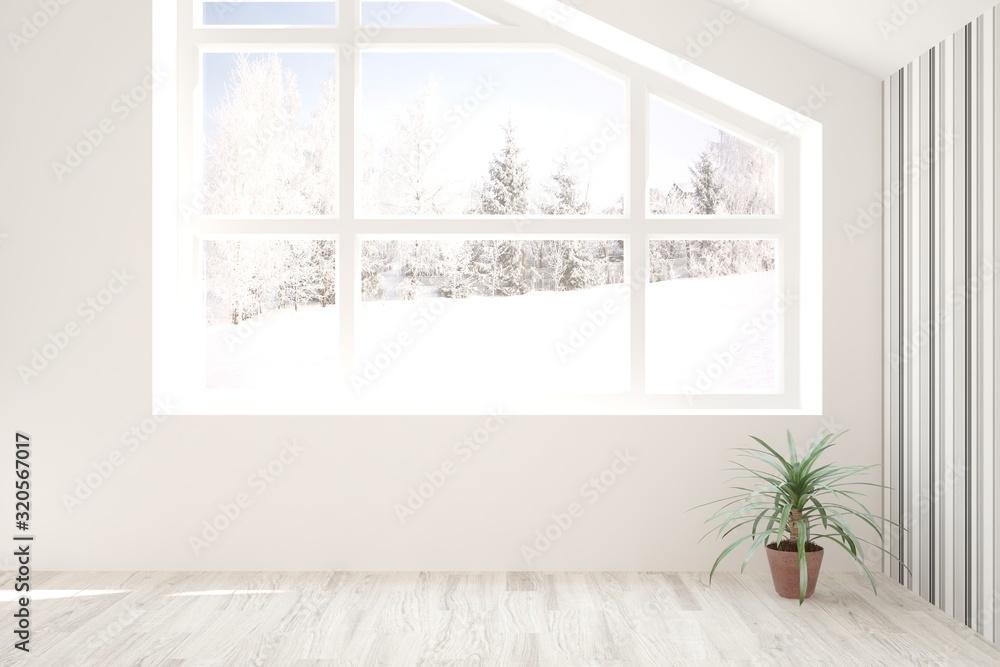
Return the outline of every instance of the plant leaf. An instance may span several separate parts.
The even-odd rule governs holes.
[[[711,570],[709,581],[711,585],[712,578],[718,566],[726,556],[727,556],[740,544],[752,538],[752,535],[748,535],[739,539],[727,547],[716,560]]]

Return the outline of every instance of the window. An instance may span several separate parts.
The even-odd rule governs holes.
[[[312,26],[335,25],[335,2],[315,1],[290,2],[286,1],[229,1],[219,2],[206,0],[202,4],[201,25],[208,26]]]
[[[627,150],[624,82],[554,51],[479,51],[467,52],[367,52],[362,54],[359,110],[360,214],[366,216],[435,215],[621,215],[624,198]],[[516,196],[509,199],[493,189],[499,176],[523,179]],[[496,171],[507,168],[514,171],[506,175]]]
[[[329,389],[334,385],[339,371],[338,361],[339,311],[336,300],[336,242],[328,239],[266,239],[248,237],[205,240],[202,245],[205,313],[205,388],[258,389],[269,387],[294,387],[310,391]]]
[[[176,63],[177,81],[154,95],[154,394],[170,396],[194,414],[483,414],[495,409],[522,414],[817,413],[821,386],[820,126],[807,119],[790,131],[785,109],[580,14],[552,14],[520,0],[381,3],[364,0],[216,2],[156,0],[155,56]]]
[[[782,389],[782,338],[784,315],[792,305],[793,296],[782,293],[775,241],[734,237],[724,240],[693,239],[655,240],[650,242],[650,282],[646,290],[647,356],[647,392],[659,394],[683,394],[693,403],[696,397],[708,394],[774,394]]]
[[[365,25],[400,26],[439,26],[462,25],[487,25],[493,23],[489,19],[463,8],[452,2],[444,1],[425,1],[417,0],[385,2],[376,2],[364,0],[361,3],[361,23]]]
[[[362,302],[356,310],[358,359],[351,381],[355,395],[380,395],[401,401],[420,393],[446,397],[453,387],[477,387],[491,401],[519,395],[627,394],[629,387],[629,304],[624,267],[624,243],[617,239],[436,238],[362,240],[360,269]]]
[[[762,216],[776,214],[776,191],[777,159],[772,151],[720,128],[704,119],[685,112],[655,95],[650,104],[650,169],[649,214],[654,215],[686,216],[697,215]]]

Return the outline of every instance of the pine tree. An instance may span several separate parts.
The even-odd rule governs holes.
[[[549,215],[580,215],[589,213],[590,206],[585,197],[581,197],[578,191],[576,177],[571,171],[566,151],[562,151],[555,160],[550,182],[546,184],[544,192],[544,200],[541,206],[542,213]]]
[[[472,294],[476,279],[473,270],[473,260],[475,253],[474,242],[464,241],[466,242],[443,242],[439,244],[439,259],[437,271],[445,279],[439,291],[442,297],[455,299],[466,298]]]
[[[391,242],[383,241],[364,241],[361,245],[361,259],[360,264],[361,286],[363,300],[369,301],[382,300],[385,294],[385,286],[382,273],[388,270],[389,266],[386,245]]]
[[[501,296],[513,296],[527,293],[528,289],[526,278],[526,260],[524,242],[505,240],[498,240],[496,254],[497,265],[495,269],[497,276],[496,281],[495,294]]]
[[[285,241],[285,252],[284,263],[287,267],[284,273],[284,277],[279,288],[279,307],[290,303],[296,312],[300,306],[316,297],[319,285],[316,268],[313,262],[314,241]]]
[[[721,191],[722,185],[720,181],[715,162],[715,153],[710,144],[700,154],[696,162],[689,169],[692,177],[694,188],[694,213],[704,215],[714,215],[721,212]]]
[[[572,291],[585,288],[590,285],[589,270],[590,259],[587,254],[584,242],[578,241],[565,241],[560,244],[560,256],[557,278],[557,291]]]
[[[527,161],[522,158],[521,151],[516,138],[516,129],[509,119],[507,124],[503,126],[505,141],[503,149],[492,157],[487,178],[475,195],[476,199],[472,208],[472,212],[485,215],[517,215],[527,213],[529,208],[528,196],[529,184]]]
[[[311,262],[315,276],[311,281],[314,286],[314,293],[315,297],[323,307],[336,304],[336,250],[335,241],[327,240],[317,240],[312,242],[312,255]]]

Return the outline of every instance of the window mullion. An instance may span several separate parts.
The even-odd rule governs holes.
[[[338,283],[337,296],[340,314],[340,350],[341,370],[345,383],[354,369],[356,308],[360,301],[360,286],[356,269],[360,248],[354,230],[353,222],[356,218],[355,185],[355,163],[356,159],[355,138],[356,93],[360,77],[360,58],[352,43],[345,41],[338,44],[337,73],[339,122],[338,133],[340,162],[338,192],[339,217],[343,226],[338,239]],[[338,22],[345,30],[350,31],[359,21],[357,0],[338,3]]]
[[[630,129],[629,162],[629,193],[625,208],[631,220],[629,250],[626,256],[626,275],[630,285],[630,333],[631,393],[634,398],[645,395],[646,357],[646,287],[648,280],[648,244],[644,233],[646,212],[646,187],[648,168],[648,97],[645,85],[633,79],[628,84],[629,125]]]
[[[203,301],[198,290],[200,281],[198,256],[196,250],[197,230],[186,222],[179,210],[176,232],[177,264],[177,314],[178,348],[174,360],[179,368],[178,375],[183,386],[196,386],[205,364],[205,347],[203,337],[199,336]],[[195,120],[196,98],[194,85],[177,85],[177,201],[196,209],[199,199],[196,187],[195,143],[198,125]],[[192,81],[201,87],[199,54],[192,37],[194,10],[193,0],[180,0],[177,4],[177,82]]]

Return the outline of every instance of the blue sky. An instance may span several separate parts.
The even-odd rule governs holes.
[[[323,53],[280,53],[283,67],[295,77],[302,101],[302,108],[299,115],[301,121],[308,123],[311,119],[321,100],[323,82],[335,78],[335,54],[331,52]],[[224,96],[227,84],[229,84],[237,53],[205,53],[204,58],[204,89],[205,112],[204,120],[206,135],[211,135],[214,127],[212,120],[212,111],[218,108]],[[258,58],[265,54],[253,54],[251,58]]]
[[[203,22],[207,25],[266,25],[270,24],[289,25],[332,25],[335,20],[335,3],[331,2],[205,2],[203,9]]]
[[[333,25],[335,21],[335,2],[204,2],[203,21],[205,25]],[[491,22],[448,2],[397,2],[361,2],[361,20],[362,24],[403,25],[475,25]]]
[[[718,140],[719,128],[708,121],[688,113],[660,98],[651,96],[649,124],[650,140],[651,148],[649,162],[650,169],[649,186],[666,191],[675,183],[686,183],[691,180],[688,168],[703,149],[708,140]]]

